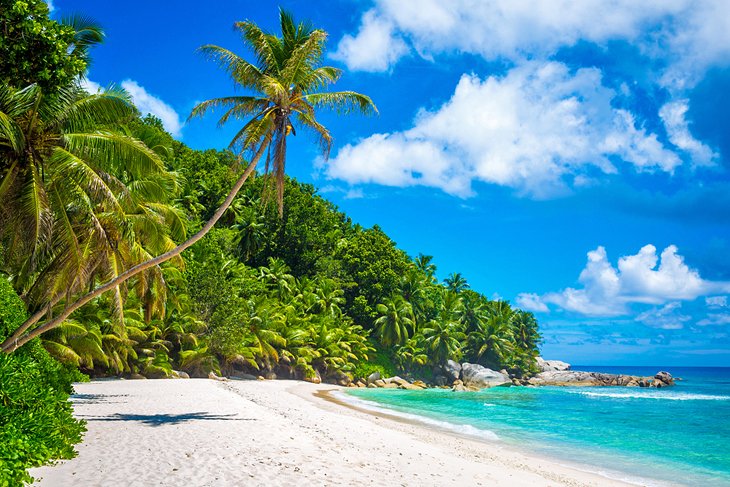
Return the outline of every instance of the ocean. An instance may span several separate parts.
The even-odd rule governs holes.
[[[361,407],[382,410],[487,441],[541,454],[606,476],[644,485],[675,485],[730,486],[730,368],[676,367],[618,367],[572,366],[576,370],[651,376],[663,369],[682,379],[675,387],[660,389],[613,387],[501,387],[475,392],[453,392],[441,389],[410,391],[390,389],[346,389],[346,399]]]

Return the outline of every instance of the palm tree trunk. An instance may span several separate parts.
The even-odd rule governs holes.
[[[95,298],[118,286],[132,277],[152,267],[160,264],[178,255],[201,239],[204,235],[208,233],[228,208],[243,185],[253,171],[270,140],[268,137],[261,144],[250,163],[234,185],[227,197],[208,222],[194,235],[186,241],[168,252],[134,266],[113,279],[91,291],[66,307],[58,316],[29,332],[25,333],[32,326],[45,314],[46,309],[36,313],[25,322],[9,337],[0,346],[0,351],[7,353],[11,353],[29,341],[45,332],[58,326],[75,311]]]

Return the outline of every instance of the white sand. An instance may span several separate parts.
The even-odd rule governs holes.
[[[76,385],[75,414],[88,421],[88,429],[77,458],[54,466],[34,469],[31,473],[42,486],[196,486],[321,485],[498,486],[625,485],[600,476],[507,449],[497,443],[486,443],[465,439],[423,426],[396,421],[384,415],[367,414],[314,396],[317,391],[336,388],[291,381],[237,381],[221,382],[204,379],[185,380],[101,381]]]

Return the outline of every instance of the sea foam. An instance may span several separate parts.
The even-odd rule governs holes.
[[[409,420],[451,431],[458,434],[491,441],[498,441],[499,437],[492,431],[475,427],[467,424],[460,424],[439,420],[425,416],[412,414],[381,406],[381,405],[372,401],[365,400],[337,391],[331,392],[338,399],[348,403],[360,409],[387,414]]]
[[[637,391],[627,392],[584,391],[570,390],[565,389],[565,392],[593,398],[641,399],[665,400],[680,401],[725,401],[730,400],[730,396],[720,395],[697,394],[653,391],[641,392]]]

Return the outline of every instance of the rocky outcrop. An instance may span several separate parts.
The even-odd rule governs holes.
[[[668,386],[674,385],[675,384],[675,380],[669,372],[663,371],[659,371],[654,377],[655,381],[658,381]],[[657,385],[656,387],[662,387]]]
[[[334,375],[334,379],[336,384],[342,386],[350,386],[352,383],[352,377],[350,374],[340,371],[336,371]]]
[[[368,376],[366,382],[368,386],[377,380],[381,379],[381,376],[379,372],[375,371]]]
[[[361,379],[356,385],[359,387],[378,388],[404,389],[407,390],[419,390],[427,388],[427,385],[421,381],[415,381],[412,383],[398,376],[382,379],[376,379],[366,385]]]
[[[315,369],[313,374],[312,376],[308,376],[304,378],[305,381],[310,382],[316,384],[320,384],[322,381],[321,375],[320,375],[319,371]]]
[[[461,378],[462,365],[457,362],[453,360],[448,360],[442,367],[443,372],[448,382],[452,383],[457,380]]]
[[[565,362],[557,360],[545,360],[541,357],[538,356],[536,359],[537,365],[541,372],[561,371],[565,371],[570,370],[571,365]]]
[[[461,379],[467,388],[481,389],[509,384],[512,384],[508,375],[503,373],[492,370],[477,364],[463,363],[462,366]]]
[[[548,371],[538,374],[527,381],[529,385],[573,386],[618,386],[641,387],[655,387],[659,388],[674,385],[674,381],[671,375],[667,372],[660,372],[653,377],[646,377],[618,374],[611,374],[594,372],[574,371],[567,370],[565,371]]]

